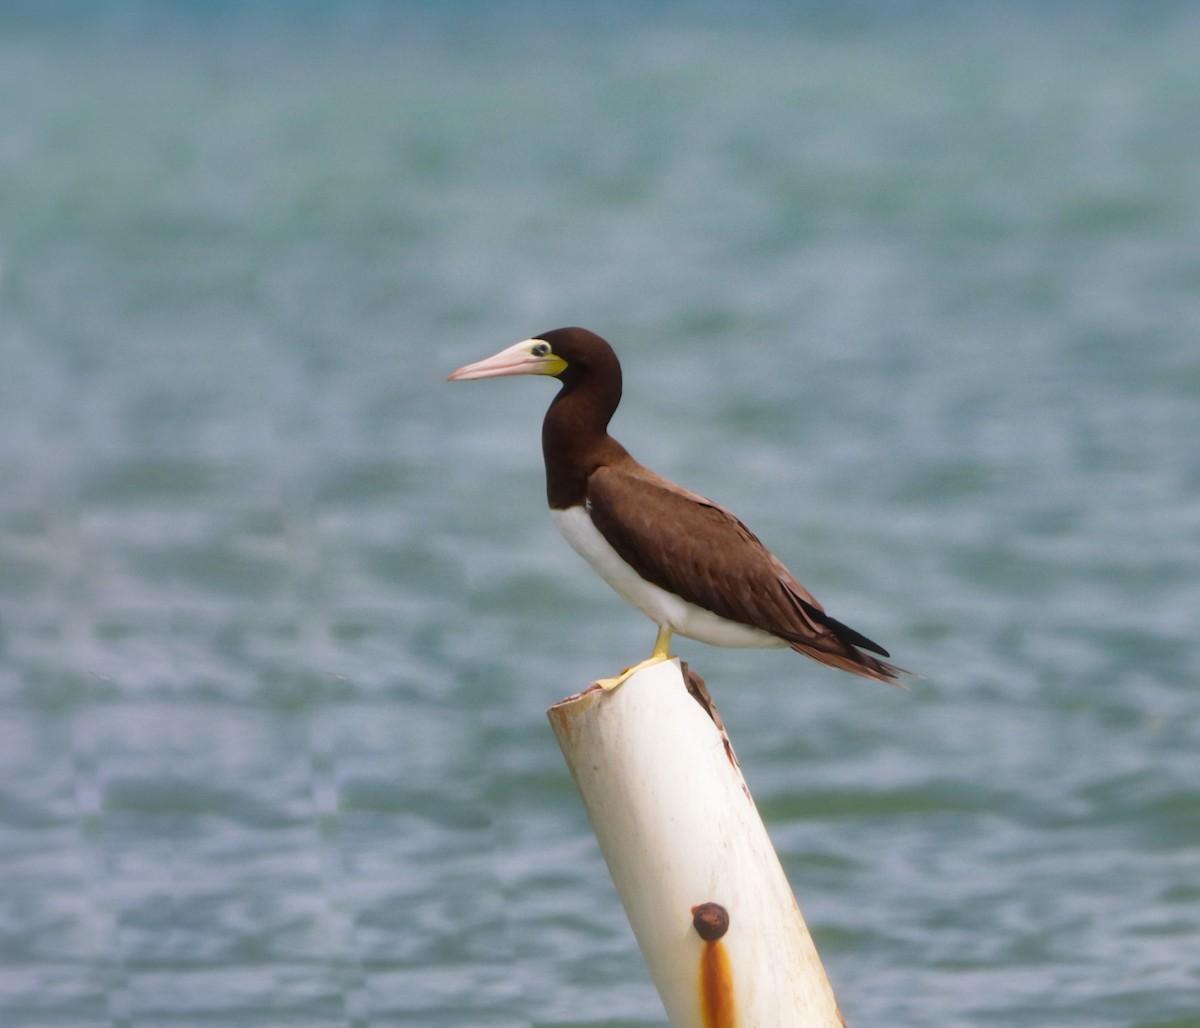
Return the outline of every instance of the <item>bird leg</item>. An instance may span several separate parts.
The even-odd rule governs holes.
[[[621,685],[630,677],[639,671],[658,663],[671,659],[669,651],[672,632],[669,628],[659,627],[652,656],[630,667],[625,668],[618,676],[610,678],[600,679],[595,683],[607,692],[613,690]]]

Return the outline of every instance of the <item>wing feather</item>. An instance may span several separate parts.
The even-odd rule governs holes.
[[[735,515],[704,497],[680,487],[628,458],[628,466],[605,465],[595,470],[588,478],[587,504],[593,522],[608,542],[644,579],[726,619],[760,628],[788,642],[796,649],[823,662],[881,680],[894,680],[899,669],[860,652],[858,646],[888,656],[877,644],[825,614],[820,604]]]

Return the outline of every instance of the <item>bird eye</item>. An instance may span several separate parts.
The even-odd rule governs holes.
[[[548,355],[550,352],[550,347],[548,343],[542,342],[537,342],[531,349],[531,354],[536,357],[542,357]]]

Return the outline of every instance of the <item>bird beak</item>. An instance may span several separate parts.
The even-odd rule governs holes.
[[[557,375],[566,365],[562,359],[550,353],[536,357],[531,350],[537,345],[546,345],[539,340],[530,339],[517,343],[486,359],[461,367],[448,376],[447,381],[457,381],[519,375]]]

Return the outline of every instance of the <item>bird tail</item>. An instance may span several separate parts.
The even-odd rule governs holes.
[[[801,636],[797,634],[790,637],[781,633],[793,649],[827,665],[878,681],[900,685],[899,677],[911,673],[862,651],[868,650],[883,657],[890,657],[888,651],[870,639],[827,614],[821,606],[805,594],[802,587],[793,579],[788,590],[791,600],[812,630]]]
[[[827,665],[878,681],[900,686],[900,676],[910,674],[908,671],[864,653],[851,644],[843,643],[845,649],[841,652],[832,652],[802,643],[791,643],[793,649]]]
[[[862,651],[869,650],[884,657],[890,656],[887,650],[855,630],[828,615],[822,610],[801,601],[810,617],[827,628],[833,637],[826,635],[821,641],[828,649],[798,641],[792,643],[792,648],[828,665],[868,678],[887,683],[900,685],[899,677],[911,673]]]

